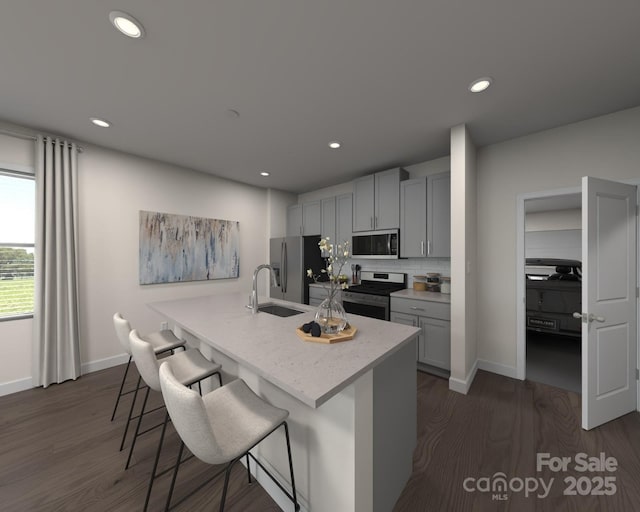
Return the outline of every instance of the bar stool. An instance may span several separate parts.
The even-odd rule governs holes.
[[[137,437],[161,425],[159,424],[140,433],[140,429],[150,390],[161,392],[159,377],[159,367],[161,362],[170,361],[175,371],[176,380],[182,385],[190,386],[216,374],[222,387],[222,380],[220,372],[221,365],[212,362],[204,357],[199,350],[192,348],[158,360],[151,344],[140,337],[138,333],[134,328],[129,335],[129,343],[133,359],[139,372],[147,387],[141,411],[139,416],[125,469],[129,468]],[[156,473],[169,415],[167,410],[164,420],[146,497],[144,508],[146,510],[155,478],[161,475]]]
[[[124,394],[137,393],[134,397],[134,402],[137,395],[138,388],[123,392],[126,379],[132,358],[129,346],[129,334],[132,330],[129,322],[117,311],[113,317],[113,321],[116,333],[122,347],[129,355],[129,357],[122,380],[112,415],[111,421],[113,421],[121,398]],[[167,329],[145,335],[144,339],[151,343],[156,354],[174,350],[180,347],[184,349],[185,341],[176,337],[172,331]]]
[[[227,464],[224,468],[189,494],[196,492],[224,471],[225,475],[224,486],[220,504],[220,512],[223,512],[231,469],[237,461],[246,456],[248,479],[251,484],[251,475],[249,469],[249,456],[253,459],[256,463],[293,502],[295,511],[299,510],[296,493],[288,426],[286,420],[289,414],[286,410],[274,407],[261,399],[240,379],[235,380],[202,396],[182,384],[172,360],[162,361],[159,372],[160,383],[167,410],[176,430],[182,441],[174,471],[165,510],[169,510],[175,483],[185,444],[192,454],[204,462],[212,465]],[[284,425],[292,489],[292,495],[285,489],[249,451],[281,426]]]

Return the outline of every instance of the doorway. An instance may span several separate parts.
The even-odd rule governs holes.
[[[550,385],[581,394],[581,321],[573,317],[573,313],[581,310],[581,266],[582,254],[581,195],[576,193],[542,198],[534,198],[525,200],[525,251],[526,337],[525,344],[526,378],[533,381]]]
[[[516,309],[517,335],[517,361],[516,376],[523,380],[527,375],[526,251],[525,236],[526,204],[533,204],[551,204],[555,201],[567,201],[567,196],[582,197],[582,255],[584,269],[581,310],[573,312],[581,323],[582,395],[582,427],[588,430],[634,409],[640,410],[640,397],[635,369],[640,361],[637,352],[637,327],[638,308],[636,296],[636,280],[638,244],[636,214],[637,195],[636,182],[627,184],[585,177],[580,187],[519,195],[517,203],[517,255],[516,268],[518,305]],[[618,276],[610,283],[612,275]]]

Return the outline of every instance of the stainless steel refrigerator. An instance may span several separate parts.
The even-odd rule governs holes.
[[[320,270],[325,267],[318,244],[320,240],[319,236],[294,237],[274,238],[270,240],[270,264],[275,269],[278,286],[270,286],[270,297],[305,304],[309,304],[309,290],[307,285],[314,281],[306,275],[307,269],[311,268],[316,275],[320,275]]]

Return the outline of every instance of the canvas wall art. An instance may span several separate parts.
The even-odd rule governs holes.
[[[139,212],[139,284],[150,284],[234,278],[239,277],[239,222],[235,221],[202,218],[190,216],[144,211]]]

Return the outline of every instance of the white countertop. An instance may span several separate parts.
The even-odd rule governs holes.
[[[259,303],[271,302],[306,311],[302,314],[284,318],[262,312],[254,315],[244,306],[248,301],[248,293],[235,293],[155,302],[148,305],[151,309],[166,317],[207,344],[239,363],[246,366],[271,383],[313,408],[317,408],[369,370],[373,368],[418,335],[420,329],[395,323],[349,314],[349,323],[358,329],[354,340],[333,344],[315,343],[302,340],[295,333],[295,328],[314,319],[316,307],[261,297]]]
[[[439,292],[419,291],[414,290],[411,288],[406,289],[391,293],[391,297],[394,298],[394,297],[412,299],[418,300],[435,302],[444,303],[450,304],[451,300],[451,294],[443,294]]]

